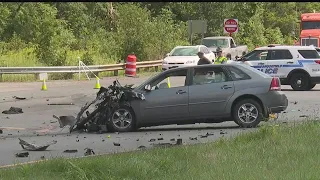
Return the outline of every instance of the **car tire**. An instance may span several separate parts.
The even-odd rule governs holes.
[[[263,115],[263,111],[261,106],[256,100],[252,99],[243,99],[245,100],[240,100],[240,101],[236,103],[232,110],[232,116],[234,119],[235,123],[244,128],[252,128],[257,127],[257,126],[261,121],[264,117]],[[245,110],[247,109],[248,111]],[[248,110],[250,109],[251,111]]]
[[[312,90],[317,84],[310,84],[309,89],[307,90]]]
[[[113,132],[127,132],[134,131],[136,128],[136,120],[135,115],[132,109],[129,107],[125,105],[122,105],[117,108],[113,110],[110,116],[109,124],[108,125],[108,129]]]
[[[310,80],[308,75],[304,73],[294,73],[290,78],[290,84],[293,90],[298,91],[303,91],[310,90],[310,84],[311,86]]]

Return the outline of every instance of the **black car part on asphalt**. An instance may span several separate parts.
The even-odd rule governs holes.
[[[130,101],[136,99],[145,100],[144,94],[135,92],[132,87],[134,85],[128,85],[122,86],[117,79],[108,88],[101,87],[95,99],[91,102],[84,105],[81,109],[77,116],[78,117],[68,116],[62,116],[58,117],[54,115],[55,118],[59,120],[60,128],[70,124],[70,133],[75,130],[84,130],[90,132],[107,131],[110,119],[111,113],[112,112],[123,104],[130,107]],[[87,111],[89,107],[95,103],[95,109],[91,113]]]

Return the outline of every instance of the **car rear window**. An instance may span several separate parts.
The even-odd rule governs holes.
[[[236,80],[244,80],[251,79],[251,77],[247,74],[241,70],[235,67],[231,66],[228,67],[231,73],[232,78]]]
[[[298,50],[298,51],[301,55],[303,58],[308,59],[319,59],[320,57],[319,53],[315,50]]]

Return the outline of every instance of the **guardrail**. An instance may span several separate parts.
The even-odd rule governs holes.
[[[47,67],[0,67],[0,82],[3,80],[2,77],[3,74],[34,74],[36,80],[39,79],[39,74],[42,73],[71,73],[88,72],[89,70],[86,70],[80,69],[80,66],[49,66]],[[118,76],[118,71],[121,70],[125,70],[125,67],[126,63],[118,63],[120,64],[99,65],[95,65],[87,66],[91,71],[96,73],[94,74],[98,74],[99,72],[112,71],[114,72],[114,76]],[[158,68],[158,67],[162,65],[162,60],[157,60],[153,61],[149,61],[137,62],[136,65],[137,71],[138,73],[140,68],[149,68],[154,67],[157,72]]]

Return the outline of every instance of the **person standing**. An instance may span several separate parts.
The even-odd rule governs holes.
[[[227,58],[226,57],[222,55],[222,50],[219,46],[217,49],[217,56],[214,62],[214,64],[222,64],[227,62]]]
[[[203,52],[198,52],[198,54],[197,54],[200,59],[199,60],[197,64],[199,65],[208,64],[212,64],[212,63],[209,59],[205,57]]]

